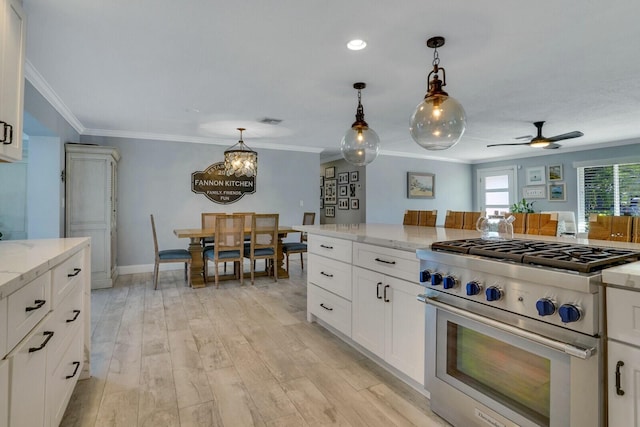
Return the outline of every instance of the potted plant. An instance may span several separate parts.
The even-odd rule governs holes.
[[[520,201],[515,203],[510,207],[510,211],[513,213],[534,213],[533,204],[536,202],[527,202],[525,198],[524,198]]]

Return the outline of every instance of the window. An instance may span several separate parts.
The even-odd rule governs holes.
[[[640,216],[640,163],[631,163],[627,164],[615,163],[607,165],[578,167],[578,231],[583,232],[587,231],[588,218],[590,213],[610,215],[627,215]]]
[[[496,211],[501,212],[509,212],[511,204],[515,203],[517,185],[515,181],[516,171],[516,166],[496,169],[479,169],[477,172],[477,181],[479,211],[488,214],[492,214]]]

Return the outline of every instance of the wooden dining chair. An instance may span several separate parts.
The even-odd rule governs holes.
[[[466,230],[476,230],[476,226],[477,222],[481,215],[481,212],[463,212],[463,226],[462,228]]]
[[[633,240],[632,228],[633,224],[633,217],[629,216],[612,216],[593,214],[589,214],[589,227],[588,238],[590,239],[614,241],[629,242]]]
[[[513,230],[515,234],[525,234],[526,228],[526,221],[527,213],[511,213],[510,215],[514,216],[515,219],[512,224],[513,224]]]
[[[403,221],[403,225],[418,225],[418,221],[419,211],[415,210],[406,210],[404,214]]]
[[[265,259],[266,267],[267,270],[272,270],[275,281],[277,282],[277,246],[279,214],[253,214],[252,221],[250,243],[244,245],[244,257],[250,260],[251,283],[254,285],[255,261],[259,259]]]
[[[219,287],[219,273],[218,264],[221,262],[233,262],[237,264],[234,270],[237,278],[239,274],[240,284],[243,285],[243,281],[244,241],[245,233],[244,220],[244,216],[240,215],[217,215],[215,222],[215,244],[207,249],[203,252],[204,272],[204,280],[206,285],[208,278],[208,265],[209,261],[213,262],[215,267],[215,286]]]
[[[286,270],[289,271],[289,256],[292,254],[299,253],[301,260],[301,268],[304,269],[303,254],[307,252],[307,232],[301,232],[300,238],[300,242],[287,242],[282,245],[283,252],[286,258]],[[315,221],[315,212],[305,212],[303,215],[303,220],[302,225],[313,225]]]
[[[226,215],[223,213],[215,213],[208,212],[204,213],[201,213],[201,228],[205,229],[209,228],[211,229],[215,229],[216,219],[217,215]],[[214,243],[214,236],[206,237],[201,239],[203,246],[203,248]]]
[[[600,215],[593,213],[589,215],[588,228],[588,239],[601,240],[609,240],[611,235],[611,216]]]
[[[418,221],[417,225],[422,226],[435,227],[437,216],[437,210],[419,210],[418,213]]]
[[[159,272],[159,265],[163,263],[185,263],[185,278],[189,286],[191,283],[191,266],[192,258],[190,252],[185,249],[171,249],[159,250],[158,245],[155,223],[153,213],[150,215],[153,238],[155,258],[154,265],[154,271],[153,275],[154,289],[157,289],[157,285]]]
[[[632,242],[636,243],[640,243],[640,217],[633,217],[632,232]]]
[[[464,217],[463,212],[459,211],[454,211],[448,210],[446,213],[444,227],[446,228],[463,229],[463,223]]]

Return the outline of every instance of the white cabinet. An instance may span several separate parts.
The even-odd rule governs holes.
[[[608,368],[608,420],[609,426],[623,427],[640,426],[640,292],[614,288],[607,288]]]
[[[353,270],[352,327],[352,339],[382,359],[420,384],[424,384],[424,308],[415,298],[422,291],[419,285],[377,272],[354,266]]]
[[[65,236],[70,237],[92,237],[92,250],[91,257],[92,275],[91,279],[92,289],[111,287],[117,275],[117,163],[120,157],[118,151],[112,147],[97,146],[77,144],[66,144],[66,211]]]
[[[24,69],[26,26],[26,18],[19,0],[0,0],[0,148],[0,161],[16,161],[22,159],[22,133],[24,90]]]
[[[314,235],[308,235],[308,250],[309,254],[307,279],[308,283],[307,304],[307,318],[309,322],[320,319],[347,337],[351,337],[351,254],[352,242],[346,240]]]
[[[35,277],[23,285],[11,285],[12,290],[0,290],[8,293],[0,302],[0,336],[0,340],[5,342],[0,355],[0,427],[42,426],[46,427],[59,425],[77,380],[87,373],[83,370],[89,365],[90,346],[85,334],[90,328],[89,308],[90,272],[88,239],[80,249],[65,251],[42,265],[45,267],[55,263],[50,270],[41,271],[41,267],[36,268]]]

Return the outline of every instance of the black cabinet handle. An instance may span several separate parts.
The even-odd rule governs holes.
[[[380,294],[380,285],[382,285],[382,282],[378,282],[376,286],[376,295],[377,299],[382,299],[382,296]]]
[[[387,289],[391,286],[389,285],[385,285],[384,287],[384,291],[383,293],[384,297],[384,301],[386,302],[390,302],[390,301],[387,297]]]
[[[625,392],[621,387],[621,375],[620,368],[625,365],[623,361],[618,361],[616,365],[615,377],[615,381],[616,391],[617,395],[622,396],[626,393]]]
[[[376,261],[388,264],[394,265],[397,263],[394,261],[389,261],[378,258],[375,258],[375,262]]]
[[[325,303],[321,303],[320,306],[326,310],[331,311],[333,311],[333,308],[328,307],[323,304]]]
[[[7,142],[7,123],[3,121],[0,121],[0,125],[2,126],[2,132],[0,142],[2,142],[4,144],[9,144],[9,142]]]
[[[319,246],[326,249],[333,249],[333,247],[331,246],[329,246],[322,244]]]
[[[330,278],[335,277],[331,274],[326,273],[322,271],[319,273],[325,276]]]
[[[27,312],[36,310],[42,307],[46,302],[46,300],[36,300],[34,301],[35,305],[34,306],[26,307],[25,310]]]
[[[64,378],[69,379],[74,378],[79,368],[81,362],[75,361],[72,363],[76,366],[75,367],[73,374],[69,375],[68,375]]]
[[[54,333],[53,331],[46,331],[42,334],[46,336],[46,338],[40,346],[36,347],[30,347],[28,351],[29,353],[38,351],[43,349],[47,344],[52,337],[53,337]]]
[[[78,275],[81,271],[81,268],[74,268],[74,273],[72,273],[68,274],[69,279],[70,277],[74,277]]]
[[[68,319],[67,318],[66,323],[70,323],[75,321],[78,317],[81,311],[79,310],[73,310],[74,316],[72,319]]]
[[[5,123],[5,139],[3,142],[3,144],[8,145],[12,143],[13,141],[13,128],[11,124]],[[6,138],[6,129],[9,128],[9,140],[7,143]]]

